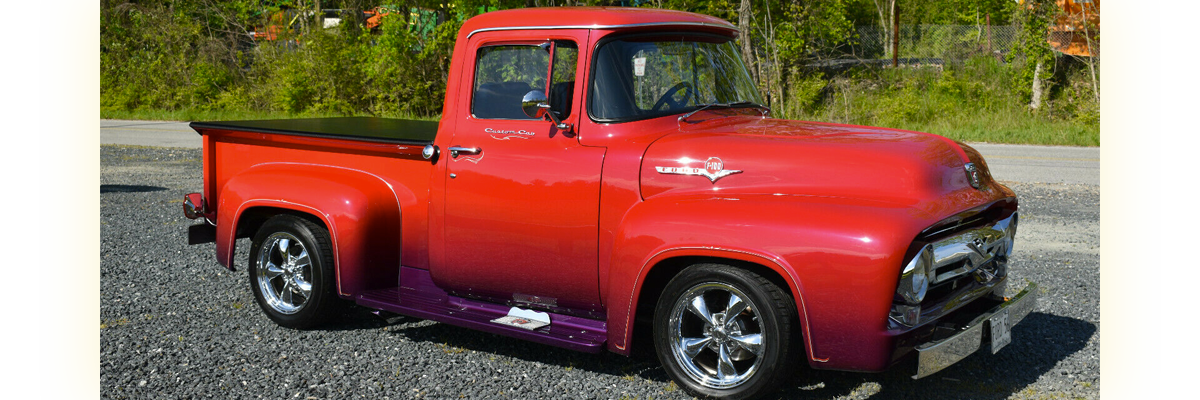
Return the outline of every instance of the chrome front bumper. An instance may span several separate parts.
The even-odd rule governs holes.
[[[1008,328],[1014,326],[1033,310],[1036,304],[1036,297],[1037,285],[1031,282],[1022,291],[1012,298],[975,318],[957,333],[952,336],[939,340],[922,344],[915,348],[918,354],[917,365],[917,373],[911,378],[918,379],[931,375],[965,358],[985,346],[991,347],[991,342],[984,343],[985,331],[990,336],[990,321],[994,315],[1006,310],[1008,314]]]

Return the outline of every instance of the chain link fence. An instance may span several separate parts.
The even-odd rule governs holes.
[[[1010,52],[1018,39],[1019,30],[1016,26],[958,25],[901,25],[899,31],[899,42],[898,61],[903,64],[940,64],[962,60],[981,55],[1002,57]],[[891,27],[886,30],[879,26],[858,26],[854,37],[846,43],[827,47],[815,54],[817,61],[808,66],[813,67],[822,67],[868,63],[873,64],[891,63],[893,43]]]

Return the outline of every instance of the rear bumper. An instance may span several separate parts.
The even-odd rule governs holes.
[[[1030,282],[1019,294],[973,319],[956,333],[948,337],[916,346],[917,358],[917,371],[913,378],[918,379],[931,375],[963,359],[984,347],[991,348],[991,318],[1003,312],[1008,312],[1008,327],[1014,326],[1033,310],[1036,304],[1036,284]],[[994,353],[999,349],[992,349]],[[990,340],[985,342],[985,338]]]

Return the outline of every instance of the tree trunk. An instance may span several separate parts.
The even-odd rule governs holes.
[[[1039,108],[1042,102],[1043,86],[1041,76],[1043,68],[1043,63],[1039,61],[1035,68],[1035,72],[1032,85],[1032,90],[1031,101],[1029,107],[1035,110]]]
[[[893,19],[895,0],[886,0],[882,3],[878,0],[874,0],[877,11],[879,15],[879,22],[881,30],[880,42],[885,52],[885,58],[891,56],[892,48],[888,44],[892,37],[892,33],[890,29],[892,19]]]
[[[892,5],[893,29],[892,46],[893,68],[898,67],[899,41],[899,18],[897,6],[894,0],[893,0]]]
[[[1094,97],[1098,104],[1100,101],[1100,94],[1098,88],[1098,80],[1096,75],[1095,66],[1097,60],[1099,56],[1099,49],[1098,44],[1094,43],[1091,37],[1089,22],[1086,13],[1086,9],[1081,9],[1081,19],[1088,52],[1087,63],[1090,71]]]
[[[782,70],[782,64],[779,58],[779,45],[775,33],[769,0],[764,0],[765,20],[760,26],[763,30],[762,34],[764,38],[764,55],[770,66],[763,66],[761,72],[763,79],[769,81],[759,87],[767,87],[767,105],[772,108],[772,116],[779,117],[786,115],[787,94],[783,87]]]
[[[324,12],[322,11],[321,4],[320,0],[314,0],[315,16],[315,22],[317,29],[324,29]]]
[[[750,24],[751,10],[751,0],[741,0],[739,11],[739,28],[743,61],[745,62],[755,81],[761,83],[759,69],[755,57],[751,43],[751,28]]]

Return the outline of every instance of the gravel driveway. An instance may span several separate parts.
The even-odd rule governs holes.
[[[689,397],[671,383],[652,355],[584,354],[403,316],[375,314],[355,307],[323,330],[301,331],[280,328],[263,316],[249,289],[245,269],[247,243],[239,243],[238,272],[229,272],[215,262],[213,244],[186,246],[186,227],[192,223],[179,211],[183,194],[201,190],[199,149],[101,146],[101,286],[100,331],[101,397],[117,399],[210,398],[326,399],[331,398],[403,399],[412,398],[590,398],[669,399]],[[1013,342],[997,355],[977,354],[931,377],[914,381],[901,371],[872,374],[803,370],[779,397],[823,399],[909,398],[920,399],[1099,399],[1099,186],[1009,183],[1021,199],[1021,223],[1012,267],[1010,291],[1026,280],[1041,284],[1038,308],[1013,330]]]

